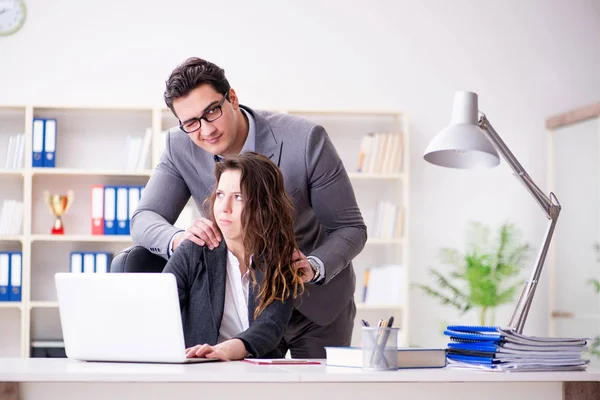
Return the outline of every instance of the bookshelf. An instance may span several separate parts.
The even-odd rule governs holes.
[[[0,340],[0,357],[30,357],[32,342],[62,339],[54,285],[54,273],[69,271],[69,254],[73,251],[105,251],[115,254],[132,243],[129,236],[91,236],[90,207],[91,185],[145,185],[162,154],[164,139],[163,132],[178,123],[167,108],[25,106],[0,106],[0,184],[3,189],[0,200],[17,200],[23,202],[24,209],[21,235],[0,236],[0,252],[19,251],[23,253],[22,302],[0,302],[0,326],[4,327]],[[328,111],[294,110],[287,113],[310,119],[326,128],[348,172],[368,229],[372,228],[377,201],[385,197],[403,206],[403,236],[391,238],[369,238],[362,253],[355,259],[357,320],[386,318],[393,314],[401,329],[400,344],[408,344],[408,237],[406,230],[409,215],[408,124],[404,114],[393,112]],[[396,173],[360,173],[356,169],[362,137],[369,132],[402,132],[404,136],[402,169]],[[375,305],[362,303],[364,269],[387,263],[404,264],[406,275],[402,284],[405,295],[400,303]],[[32,168],[32,122],[34,118],[57,118],[56,168]],[[126,155],[125,136],[143,135],[148,127],[153,131],[149,165],[140,171],[125,171],[122,161]],[[43,192],[64,193],[70,189],[75,191],[74,203],[63,217],[66,232],[64,236],[50,235],[50,229],[54,219],[43,199]],[[23,168],[12,170],[4,168],[8,138],[17,133],[25,133]],[[360,340],[359,322],[355,330],[353,342]]]

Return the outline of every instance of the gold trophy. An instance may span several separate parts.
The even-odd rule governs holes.
[[[51,233],[54,235],[64,235],[64,228],[63,223],[61,218],[64,213],[68,210],[72,203],[74,198],[74,190],[68,190],[67,195],[51,194],[48,190],[43,193],[45,202],[50,206],[51,212],[55,215],[56,219],[53,226]]]

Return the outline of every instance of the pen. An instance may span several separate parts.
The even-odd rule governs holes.
[[[389,327],[388,325],[389,321],[393,322],[393,317],[388,321],[382,320],[379,321],[378,328],[385,328],[377,331],[377,339],[375,343],[375,348],[373,353],[371,357],[371,367],[374,367],[382,361],[385,366],[385,368],[389,368],[389,364],[385,356],[384,352],[389,335]]]

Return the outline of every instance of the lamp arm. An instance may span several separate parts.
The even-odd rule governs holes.
[[[526,187],[531,194],[542,208],[549,219],[553,218],[551,213],[553,202],[533,181],[508,147],[492,126],[486,116],[481,112],[480,118],[478,123],[480,127],[486,134],[488,138],[510,166],[516,176]]]
[[[560,211],[562,207],[553,192],[549,196],[545,195],[537,185],[533,181],[504,142],[491,125],[485,114],[481,113],[479,121],[479,125],[486,134],[488,138],[510,166],[519,180],[522,182],[544,211],[549,220],[543,242],[536,258],[535,267],[521,294],[509,323],[508,328],[519,333],[522,333],[541,273]]]

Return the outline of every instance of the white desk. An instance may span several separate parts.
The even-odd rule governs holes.
[[[384,398],[420,399],[500,400],[535,399],[555,400],[568,399],[586,400],[600,399],[600,371],[535,373],[498,373],[444,369],[421,369],[386,372],[364,372],[359,369],[310,365],[264,366],[238,362],[179,365],[151,364],[88,363],[62,359],[20,359],[0,358],[0,400],[17,400],[42,399],[46,400],[107,399],[181,400],[189,398],[200,399],[254,399],[314,400],[322,398],[367,400]]]

